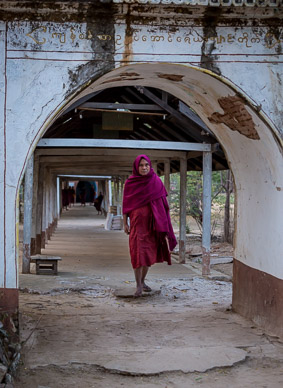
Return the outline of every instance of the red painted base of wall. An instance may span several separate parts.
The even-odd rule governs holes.
[[[234,259],[233,272],[233,295],[232,304],[233,310],[253,321],[271,335],[275,335],[283,339],[283,280],[277,278],[264,272],[252,268]]]
[[[31,238],[30,250],[30,254],[31,256],[36,254],[36,240],[35,238]]]
[[[46,235],[45,231],[42,231],[41,234],[41,248],[44,249],[45,247],[46,239]]]
[[[35,252],[35,254],[40,254],[41,252],[41,234],[37,234],[36,237]]]
[[[1,314],[2,312],[13,313],[11,314],[18,312],[19,302],[19,290],[17,289],[4,288],[0,288],[0,310]]]
[[[6,330],[10,337],[10,341],[15,342],[19,342],[18,334],[19,324],[18,318],[19,304],[19,293],[18,289],[14,289],[0,288],[0,319],[3,325],[4,330]]]

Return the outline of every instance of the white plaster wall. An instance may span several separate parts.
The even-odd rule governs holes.
[[[283,139],[283,85],[283,64],[278,62],[275,66],[270,63],[254,63],[248,66],[246,63],[237,63],[236,67],[238,71],[233,71],[231,64],[221,64],[221,68],[222,74],[233,83],[254,101],[254,102],[276,126]]]
[[[202,31],[192,31],[190,37],[185,30],[181,31],[178,36],[146,28],[134,35],[131,45],[132,54],[126,58],[124,40],[125,25],[116,25],[116,45],[116,66],[126,59],[132,63],[167,62],[164,68],[159,64],[124,67],[121,71],[138,71],[143,74],[143,80],[131,82],[129,78],[117,85],[138,84],[157,87],[167,90],[192,106],[213,130],[225,148],[236,179],[237,190],[238,218],[236,258],[255,268],[259,269],[283,279],[283,267],[281,263],[282,247],[279,231],[283,230],[283,218],[280,213],[282,206],[283,181],[282,156],[269,128],[265,126],[253,115],[254,120],[258,120],[257,128],[260,133],[260,141],[251,140],[220,125],[213,127],[206,117],[216,111],[222,112],[216,98],[234,94],[233,90],[209,75],[188,68],[185,64],[198,67],[200,63],[202,42],[196,39]],[[71,85],[69,74],[95,57],[90,39],[80,38],[76,31],[83,31],[86,25],[61,25],[48,23],[48,28],[41,22],[41,29],[34,31],[31,39],[31,31],[35,27],[26,22],[12,25],[8,39],[7,80],[7,123],[6,130],[7,152],[6,187],[6,225],[7,287],[16,287],[16,265],[15,232],[16,214],[15,209],[17,188],[28,157],[48,122],[64,103],[64,95]],[[275,54],[276,46],[264,47],[264,30],[259,42],[250,46],[246,41],[239,41],[245,31],[237,30],[234,35],[238,43],[234,45],[229,42],[218,46],[215,52],[222,60],[216,63],[223,75],[229,79],[247,95],[279,126],[282,119],[274,109],[274,101],[282,101],[282,88],[273,87],[277,76],[278,66],[263,62],[270,59],[270,54]],[[159,73],[185,74],[183,82],[167,81],[158,77]],[[109,80],[114,74],[110,73],[94,85],[83,92],[85,94],[96,88],[115,86],[115,84],[102,84],[102,80]],[[261,57],[261,63],[247,63],[247,53],[253,58]],[[3,192],[3,168],[0,170],[0,193]],[[61,35],[64,31],[68,32],[65,43],[60,43]],[[249,43],[254,37],[254,32],[249,31]],[[0,243],[4,240],[1,226]],[[184,66],[174,66],[173,62],[179,62]],[[0,251],[3,264],[3,249],[0,245]],[[35,46],[34,39],[43,43]],[[4,41],[1,31],[1,44],[3,48]],[[4,285],[0,274],[0,288]],[[229,29],[227,30],[224,34],[228,40]],[[3,206],[1,210],[1,220],[4,213]],[[106,37],[96,37],[96,39],[109,39]],[[86,73],[84,82],[89,81]],[[0,104],[3,110],[2,94]],[[3,136],[1,132],[1,146],[3,143]],[[4,158],[0,152],[1,164]],[[77,36],[72,41],[72,33]],[[262,226],[268,221],[267,228]],[[221,52],[227,54],[221,57]]]
[[[6,288],[14,288],[17,283],[16,237],[15,233],[16,215],[16,195],[24,170],[27,159],[33,150],[39,138],[39,134],[43,134],[43,128],[48,122],[53,114],[60,108],[60,104],[64,103],[64,95],[69,82],[69,77],[68,73],[70,69],[74,70],[78,66],[85,63],[84,59],[71,61],[66,56],[60,57],[60,61],[54,61],[54,54],[50,53],[51,60],[47,60],[50,54],[44,55],[44,60],[36,60],[33,55],[25,57],[21,49],[27,48],[25,42],[27,30],[20,26],[19,30],[14,29],[13,34],[17,34],[19,43],[15,40],[11,46],[11,35],[8,40],[8,54],[6,74],[7,80],[6,113],[6,191],[5,202],[6,224]],[[1,268],[4,268],[4,255],[3,248],[4,244],[0,244],[1,255],[0,262]],[[0,287],[4,287],[4,271],[0,270]],[[1,225],[0,242],[3,241],[3,230]],[[1,167],[1,181],[5,170]],[[5,210],[1,207],[1,221]],[[2,48],[5,40],[1,38]],[[1,201],[0,206],[4,206],[4,201]],[[15,43],[18,51],[14,51]],[[3,135],[0,140],[3,144]],[[18,47],[21,41],[22,46]],[[25,28],[29,28],[25,23]],[[1,53],[6,52],[1,49]],[[3,163],[3,157],[0,162]]]
[[[4,283],[4,170],[5,166],[4,161],[5,152],[4,129],[5,122],[4,118],[5,106],[5,35],[6,37],[5,28],[5,23],[0,22],[0,269],[1,267],[0,276],[0,287],[3,287]]]
[[[267,27],[259,27],[251,26],[234,28],[222,26],[215,29],[215,36],[210,38],[205,42],[205,33],[203,27],[196,27],[192,25],[193,21],[188,21],[186,27],[174,27],[173,32],[167,25],[167,28],[156,26],[133,25],[133,39],[130,46],[131,52],[126,58],[134,63],[149,63],[156,62],[184,64],[201,67],[204,54],[213,59],[213,67],[218,69],[223,77],[228,79],[254,101],[256,105],[261,106],[263,111],[269,116],[283,136],[283,119],[282,110],[283,90],[282,86],[283,68],[280,57],[281,43],[270,31]],[[125,24],[116,24],[116,62],[118,67],[120,61],[125,60],[125,55],[130,49],[124,45],[126,28]],[[281,27],[281,37],[283,32]]]

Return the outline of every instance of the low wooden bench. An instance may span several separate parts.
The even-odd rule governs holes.
[[[36,265],[36,274],[39,275],[57,275],[58,273],[58,261],[62,260],[62,258],[57,256],[37,255],[33,255],[35,256],[31,256],[31,262],[34,262]]]

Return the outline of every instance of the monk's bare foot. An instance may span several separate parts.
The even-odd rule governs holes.
[[[134,297],[141,297],[142,295],[142,288],[137,288],[136,293],[135,291]]]
[[[148,285],[144,284],[143,285],[143,291],[146,292],[151,292],[152,290]]]

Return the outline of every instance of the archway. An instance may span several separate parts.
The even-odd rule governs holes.
[[[277,207],[282,186],[282,147],[279,136],[276,130],[259,109],[253,105],[252,100],[242,94],[226,80],[217,77],[211,73],[180,65],[149,65],[141,64],[117,69],[105,75],[91,84],[66,105],[63,113],[75,108],[81,104],[81,99],[96,92],[113,87],[125,86],[150,87],[165,91],[175,96],[193,109],[217,138],[224,150],[235,180],[236,190],[236,222],[233,307],[238,311],[271,329],[276,329],[282,317],[279,309],[272,309],[272,303],[280,306],[280,292],[275,290],[282,290],[283,266],[280,260],[280,252],[282,252],[282,243],[278,231],[283,227]],[[260,284],[261,293],[256,293],[254,283]],[[266,298],[271,301],[268,306],[262,301]]]

